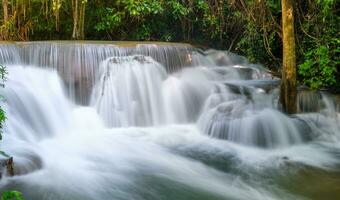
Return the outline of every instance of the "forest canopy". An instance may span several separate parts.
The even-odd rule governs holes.
[[[102,40],[135,40],[181,42],[187,42],[205,48],[213,48],[229,50],[245,56],[252,62],[261,63],[273,71],[279,71],[282,60],[281,1],[277,0],[117,0],[113,1],[109,0],[2,0],[0,27],[0,40],[26,41],[31,40],[67,40],[71,39]],[[297,67],[299,83],[306,85],[313,89],[325,87],[330,88],[338,88],[340,81],[339,57],[340,52],[339,21],[339,1],[333,0],[295,0],[294,5]]]

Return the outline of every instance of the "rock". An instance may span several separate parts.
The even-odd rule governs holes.
[[[7,161],[6,163],[7,173],[9,176],[14,176],[13,160],[13,157],[10,157]]]
[[[14,176],[13,159],[13,157],[9,157],[2,155],[0,158],[0,178],[1,178],[5,175],[10,176]]]

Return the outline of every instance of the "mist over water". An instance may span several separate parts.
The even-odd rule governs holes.
[[[6,65],[8,72],[5,88],[1,88],[0,93],[6,100],[0,105],[5,109],[7,117],[0,149],[14,157],[16,177],[5,176],[0,182],[0,191],[15,189],[22,192],[25,199],[44,200],[99,200],[104,199],[131,200],[186,200],[190,199],[205,200],[235,199],[239,200],[304,199],[340,199],[340,126],[339,101],[333,95],[325,93],[312,94],[299,92],[299,114],[288,116],[282,113],[278,101],[278,88],[280,81],[272,76],[261,66],[250,64],[243,57],[226,52],[211,50],[204,52],[188,46],[173,46],[149,44],[125,47],[108,44],[95,44],[39,42],[31,43],[0,45],[0,63]],[[325,187],[316,185],[324,183]]]

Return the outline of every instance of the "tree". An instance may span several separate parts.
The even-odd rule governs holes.
[[[4,22],[5,24],[8,20],[8,0],[3,0],[2,4],[3,8],[3,14]]]
[[[71,1],[72,5],[73,21],[73,26],[72,39],[83,39],[85,38],[84,29],[85,13],[85,9],[87,1],[88,0],[73,0]]]
[[[297,105],[296,101],[297,97],[296,84],[296,62],[295,45],[294,22],[294,16],[293,5],[292,0],[282,0],[282,25],[283,39],[282,37],[283,45],[283,56],[282,75],[281,94],[280,98],[284,111],[290,114],[295,113],[297,109]]]
[[[8,21],[8,0],[4,0],[2,1],[3,13],[3,24],[7,25]],[[2,36],[0,38],[7,39],[8,35],[8,33],[7,29],[3,29],[3,31],[1,31]]]

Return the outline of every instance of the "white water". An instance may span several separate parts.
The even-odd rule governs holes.
[[[140,56],[118,57],[105,58],[98,66],[98,77],[91,92],[91,103],[86,106],[77,105],[67,94],[68,90],[58,70],[20,64],[7,66],[9,73],[5,88],[0,90],[7,100],[1,105],[5,108],[7,116],[1,148],[14,157],[16,176],[3,178],[0,183],[0,190],[15,189],[23,192],[25,199],[64,200],[89,199],[144,199],[246,199],[309,199],[302,195],[289,192],[275,181],[275,177],[287,172],[284,167],[289,165],[308,166],[331,171],[338,170],[340,165],[339,123],[339,114],[334,111],[332,101],[324,96],[325,107],[320,113],[299,114],[296,118],[288,117],[277,110],[277,89],[271,90],[266,93],[263,89],[247,86],[240,82],[245,76],[236,68],[228,66],[197,66],[193,68],[184,68],[172,73],[167,73],[164,66],[149,57]],[[251,76],[257,79],[267,75],[263,72],[255,70]],[[271,177],[267,176],[267,171],[274,171]],[[215,63],[207,58],[206,63]]]

